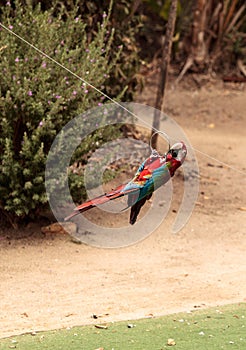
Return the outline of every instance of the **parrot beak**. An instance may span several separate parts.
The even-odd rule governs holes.
[[[187,149],[184,143],[182,141],[173,145],[168,152],[168,154],[171,154],[173,158],[177,159],[176,160],[180,161],[181,165],[183,163],[186,157],[187,153]]]

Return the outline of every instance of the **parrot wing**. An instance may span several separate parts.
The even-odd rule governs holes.
[[[151,198],[153,192],[158,188],[164,184],[170,179],[170,175],[168,165],[168,163],[166,163],[161,166],[157,168],[156,168],[152,171],[151,176],[148,177],[145,182],[140,188],[138,193],[129,193],[128,198],[128,207],[131,207],[130,220],[130,224],[132,224],[133,225],[136,221],[141,208],[145,203],[145,202]]]

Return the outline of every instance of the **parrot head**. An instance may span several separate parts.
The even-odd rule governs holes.
[[[180,165],[183,164],[184,161],[187,154],[187,149],[184,143],[182,141],[177,143],[176,143],[171,147],[167,153],[167,159],[168,161],[170,157],[171,158],[176,159],[179,163],[180,161]]]

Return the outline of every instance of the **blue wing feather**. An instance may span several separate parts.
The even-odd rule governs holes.
[[[169,172],[167,163],[166,163],[161,166],[161,167],[154,169],[152,173],[150,178],[146,179],[145,183],[141,182],[134,181],[134,179],[127,184],[122,190],[123,194],[125,191],[132,190],[137,190],[128,195],[128,205],[131,206],[138,201],[139,201],[145,197],[151,195],[154,191],[167,182],[170,178],[170,174]],[[142,166],[138,169],[142,169],[143,170]]]

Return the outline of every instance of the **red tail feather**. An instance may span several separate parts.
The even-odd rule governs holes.
[[[105,203],[109,201],[114,199],[119,198],[125,195],[127,193],[121,191],[125,186],[125,184],[123,184],[118,187],[110,192],[95,198],[87,201],[78,206],[74,209],[74,213],[73,213],[64,219],[66,221],[70,220],[73,217],[98,205],[104,204]]]

